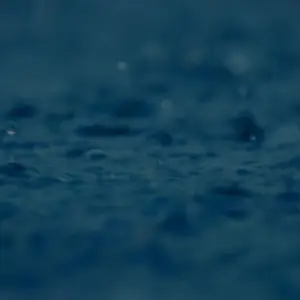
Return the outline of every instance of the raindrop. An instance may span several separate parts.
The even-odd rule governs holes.
[[[265,132],[264,131],[257,123],[254,117],[251,113],[247,112],[242,112],[234,119],[233,123],[236,139],[241,142],[248,142],[252,143],[259,144],[264,141],[265,136]]]

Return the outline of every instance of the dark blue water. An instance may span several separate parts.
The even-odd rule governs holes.
[[[300,24],[298,18],[300,7],[298,1],[172,1],[144,0],[82,1],[52,0],[27,1],[15,0],[0,3],[0,249],[0,300],[7,300],[127,300],[182,299],[225,300],[288,300],[300,299],[300,195],[299,180],[300,158]]]

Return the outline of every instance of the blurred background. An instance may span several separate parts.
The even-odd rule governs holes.
[[[196,299],[291,300],[300,298],[299,181],[300,51],[300,3],[295,0],[256,1],[136,0],[8,0],[0,2],[0,300],[91,300],[98,299],[111,300]]]

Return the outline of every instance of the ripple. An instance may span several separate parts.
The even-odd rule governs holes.
[[[252,196],[252,194],[240,187],[234,185],[227,187],[222,187],[212,188],[211,193],[212,197],[205,198],[202,204],[206,211],[214,215],[220,215],[233,220],[238,221],[242,221],[248,218],[251,214],[251,210],[250,205],[247,199]]]
[[[20,163],[14,162],[10,162],[1,166],[0,167],[0,174],[1,174],[8,177],[15,178],[27,178],[31,176],[33,170]]]
[[[100,149],[91,149],[86,152],[86,156],[88,159],[93,161],[100,160],[107,158],[108,155],[102,150]]]
[[[38,113],[38,110],[36,106],[28,104],[22,103],[16,103],[6,114],[6,118],[11,119],[24,119],[31,118],[35,117]]]
[[[132,135],[140,134],[138,133],[142,132],[140,130],[136,130],[130,127],[131,126],[121,125],[115,125],[117,126],[111,125],[112,126],[97,124],[93,124],[95,125],[80,126],[75,129],[75,132],[77,136],[87,138],[108,137],[133,136]]]
[[[232,184],[227,186],[219,186],[215,187],[210,191],[214,194],[226,196],[241,197],[247,197],[252,196],[252,193],[244,188],[243,188],[237,183]]]

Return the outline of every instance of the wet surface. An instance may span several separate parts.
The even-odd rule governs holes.
[[[0,117],[0,298],[4,300],[73,300],[198,299],[221,300],[226,299],[291,300],[300,298],[300,193],[299,186],[300,108],[299,75],[300,49],[298,12],[300,8],[296,1],[264,1],[259,3],[231,1],[225,5],[222,1],[205,2],[183,1],[176,6],[170,1],[146,1],[142,6],[135,0],[117,2],[113,4],[88,0],[85,5],[66,1],[31,1],[26,8],[21,0],[13,0],[11,5],[0,4],[1,23],[4,27],[0,31]]]

